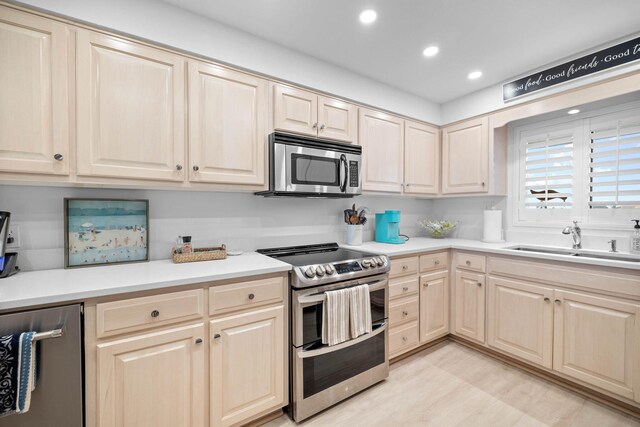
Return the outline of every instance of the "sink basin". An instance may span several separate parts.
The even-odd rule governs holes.
[[[589,258],[610,260],[630,262],[640,262],[640,257],[610,253],[598,252],[593,252],[581,250],[556,248],[550,248],[526,246],[515,246],[506,248],[506,249],[529,252],[560,255],[582,257]]]

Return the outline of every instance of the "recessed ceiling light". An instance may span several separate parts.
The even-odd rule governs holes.
[[[367,10],[362,11],[359,16],[360,21],[364,24],[370,24],[374,22],[377,18],[377,13],[375,10],[371,9],[367,9]]]
[[[568,111],[568,114],[573,115],[578,113],[581,111],[578,109],[572,109]]]
[[[436,46],[429,46],[423,50],[423,55],[427,57],[431,57],[436,55],[439,51],[439,48]]]
[[[469,72],[468,78],[472,80],[473,80],[477,79],[481,77],[483,73],[480,71],[474,71],[470,73]]]

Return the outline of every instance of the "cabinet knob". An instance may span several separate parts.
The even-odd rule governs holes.
[[[214,334],[213,338],[214,340],[217,339],[221,338],[221,335],[216,333],[217,334]]]
[[[407,265],[403,265],[402,268],[403,271],[408,269],[408,266]]]
[[[324,130],[325,129],[325,125],[323,123],[320,127],[320,130]]]
[[[196,344],[200,344],[204,341],[200,338],[197,338],[195,341]]]
[[[255,297],[256,296],[252,293],[251,292],[248,296],[249,300],[253,300]]]
[[[483,285],[481,284],[483,283],[479,282],[476,284],[480,287]]]
[[[481,185],[484,186],[485,186],[485,182],[482,182]]]
[[[544,298],[544,302],[550,302],[550,298],[546,297]]]
[[[434,264],[439,265],[440,264],[440,260],[436,259],[435,261],[434,259]]]
[[[159,317],[160,313],[158,310],[153,310],[151,313],[151,317],[155,318]]]
[[[318,123],[314,123],[312,126],[313,129],[316,129],[318,125]]]
[[[408,314],[408,312],[407,311],[403,311],[402,314],[403,316],[407,316]]]
[[[195,165],[194,164],[193,169],[195,172],[199,171],[199,166]]]
[[[403,291],[406,292],[410,289],[407,287],[403,287]]]
[[[560,304],[561,304],[561,300],[559,299],[555,299],[555,303]]]
[[[53,156],[56,161],[62,161],[64,157],[63,156],[62,154],[56,153],[57,154],[53,154],[55,155]]]
[[[469,260],[467,260],[466,263],[467,266],[470,266],[471,265],[471,261]]]
[[[424,283],[423,286],[424,288],[425,286],[425,288],[429,286],[429,284],[428,283]]]
[[[181,171],[183,168],[183,166],[179,164],[176,165],[176,170],[179,171]]]
[[[402,337],[403,342],[406,342],[408,338],[405,336]]]

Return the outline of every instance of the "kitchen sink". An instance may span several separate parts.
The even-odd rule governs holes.
[[[515,246],[506,248],[507,249],[526,252],[530,252],[580,257],[589,258],[610,260],[630,262],[640,262],[640,257],[629,255],[623,255],[611,253],[595,252],[573,249],[551,248],[524,246]]]

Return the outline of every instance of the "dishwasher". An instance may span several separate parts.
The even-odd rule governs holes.
[[[27,311],[0,315],[0,336],[27,331],[34,331],[38,333],[36,352],[38,356],[36,388],[32,393],[31,402],[28,412],[0,417],[0,427],[79,427],[83,426],[83,371],[82,348],[82,306],[78,304]]]

